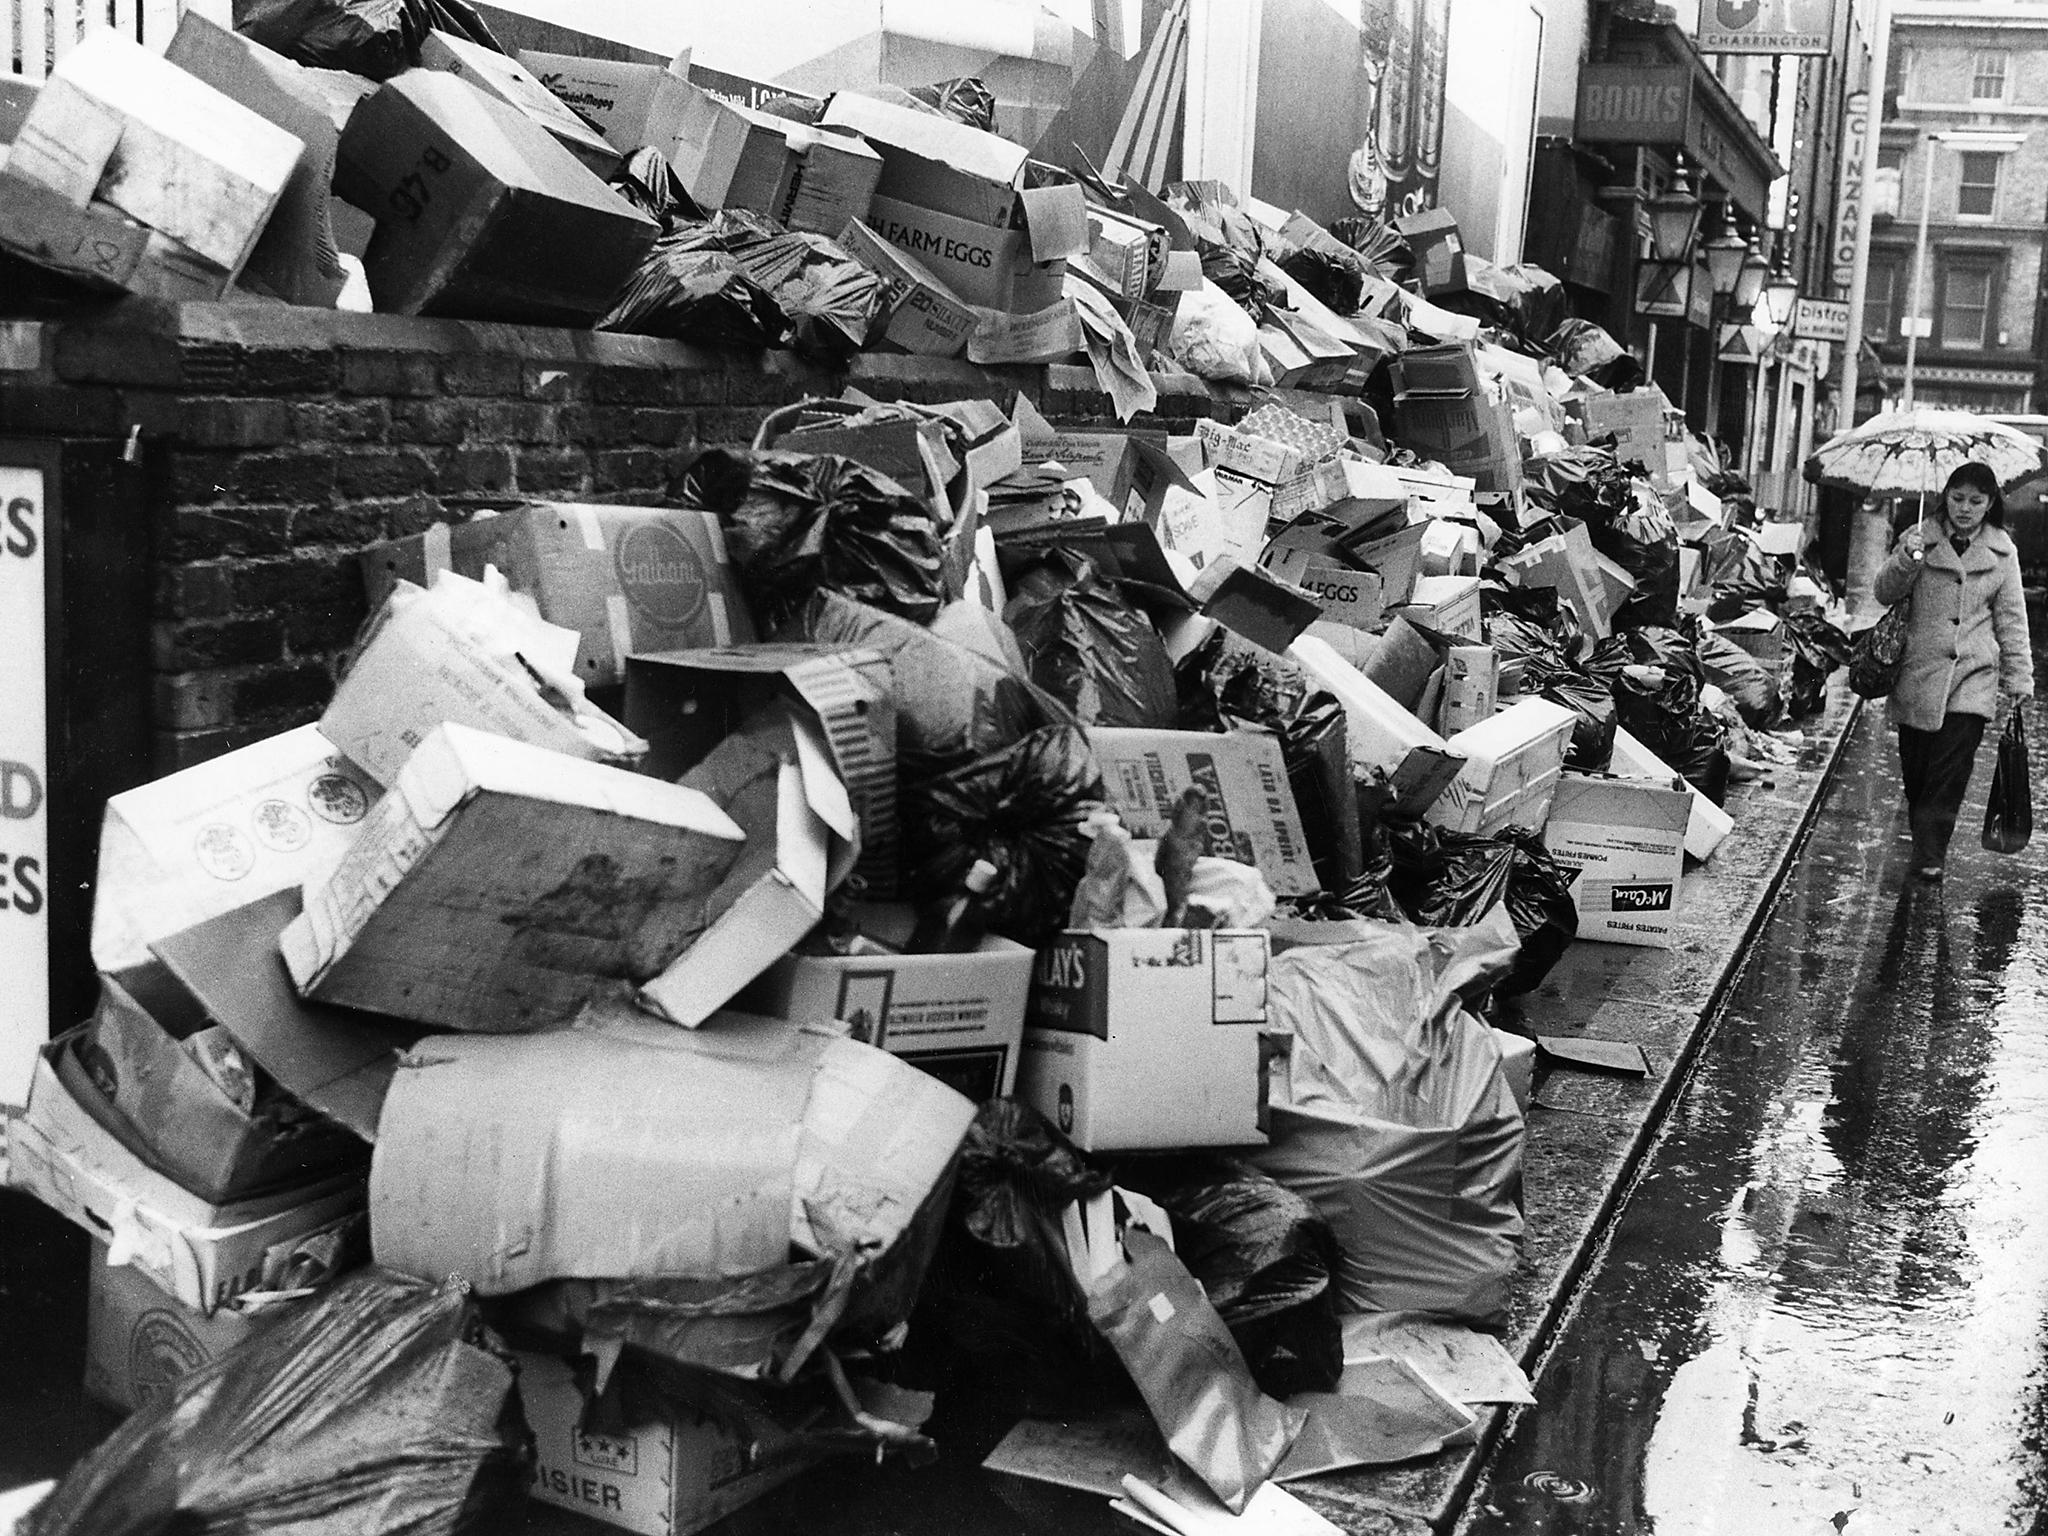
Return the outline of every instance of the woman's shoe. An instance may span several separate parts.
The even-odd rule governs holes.
[[[1933,883],[1941,881],[1945,872],[1941,865],[1926,865],[1917,868],[1914,872],[1917,879],[1926,883]]]

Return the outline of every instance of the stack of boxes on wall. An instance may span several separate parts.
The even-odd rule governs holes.
[[[1579,941],[1671,945],[1685,876],[1734,825],[1719,803],[1753,739],[1818,689],[1813,595],[1708,493],[1663,398],[1614,362],[1572,374],[1508,322],[1540,311],[1541,277],[1489,275],[1440,214],[1414,221],[1406,286],[1350,260],[1329,230],[1202,186],[1104,199],[988,133],[897,102],[840,94],[803,122],[722,102],[675,70],[494,51],[441,35],[384,85],[286,63],[250,41],[189,21],[167,63],[113,40],[82,46],[27,112],[0,175],[0,244],[144,293],[215,297],[236,281],[296,302],[331,302],[342,284],[327,189],[378,215],[362,261],[378,308],[588,325],[663,234],[603,178],[649,144],[700,208],[747,209],[819,238],[879,276],[873,344],[995,361],[1085,354],[1114,400],[1142,394],[1155,355],[1228,351],[1217,249],[1261,230],[1360,278],[1348,316],[1261,255],[1246,411],[1195,433],[1054,427],[1020,399],[893,407],[849,395],[786,411],[753,445],[707,450],[660,505],[521,504],[364,553],[372,615],[320,720],[112,799],[106,810],[93,937],[102,1006],[44,1052],[26,1109],[8,1125],[9,1179],[94,1233],[92,1390],[132,1408],[360,1263],[464,1280],[537,1338],[521,1386],[540,1446],[533,1494],[636,1530],[689,1531],[807,1463],[679,1410],[652,1421],[641,1471],[577,1460],[583,1405],[566,1362],[584,1348],[760,1383],[763,1356],[619,1326],[605,1296],[839,1263],[898,1283],[833,1337],[899,1342],[978,1105],[1020,1099],[1089,1158],[1226,1148],[1308,1199],[1344,1248],[1346,1301],[1496,1323],[1522,1233],[1501,1164],[1447,1170],[1410,1267],[1378,1241],[1370,1139],[1486,1123],[1517,1170],[1532,1043],[1437,1000],[1482,1090],[1425,1127],[1335,1111],[1302,1086],[1328,1041],[1303,979],[1344,964],[1394,1020],[1337,1025],[1426,1078],[1442,1044],[1371,986],[1377,950],[1424,922],[1453,929],[1504,998],[1516,959]],[[153,201],[133,167],[178,162],[211,176],[204,193]]]

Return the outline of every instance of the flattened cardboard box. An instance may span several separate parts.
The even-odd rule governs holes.
[[[278,941],[301,995],[428,1024],[487,1032],[521,1031],[569,1018],[592,999],[619,994],[674,959],[657,948],[672,919],[665,906],[703,903],[737,858],[743,836],[736,824],[696,791],[446,723],[429,734],[406,762],[349,853],[326,880],[305,889],[305,909]]]
[[[1069,932],[1038,955],[1017,1096],[1047,1116],[1084,1152],[1263,1144],[1260,1032],[1267,1019],[1268,934],[1261,930],[1122,929]]]
[[[991,936],[972,954],[789,955],[779,960],[735,1001],[739,1009],[798,1021],[831,1020],[847,1023],[855,1037],[905,1060],[977,1103],[1013,1093],[1035,955],[1021,944]]]
[[[1686,834],[1693,810],[1688,790],[1652,781],[1565,774],[1560,778],[1544,838],[1546,848],[1573,871],[1572,895],[1579,914],[1579,938],[1654,947],[1669,947],[1683,874]]]
[[[223,1205],[210,1204],[149,1167],[85,1109],[58,1077],[57,1056],[76,1047],[76,1031],[53,1041],[39,1056],[26,1111],[8,1121],[8,1180],[87,1232],[112,1239],[118,1258],[144,1272],[177,1299],[207,1315],[262,1282],[267,1254],[344,1220],[365,1203],[361,1178],[344,1178]]]
[[[529,1491],[534,1499],[643,1536],[689,1536],[749,1504],[812,1465],[817,1456],[797,1439],[733,1425],[680,1404],[634,1419],[622,1428],[593,1431],[583,1428],[585,1403],[569,1365],[555,1357],[522,1351],[517,1353],[521,1400],[535,1440],[535,1462]]]
[[[1085,733],[1103,774],[1107,800],[1135,837],[1156,838],[1164,833],[1175,805],[1189,787],[1202,790],[1210,854],[1257,867],[1278,896],[1310,895],[1319,889],[1278,739],[1269,733],[1245,729],[1223,733],[1122,728],[1091,728]]]
[[[1527,698],[1448,739],[1448,746],[1466,759],[1455,781],[1425,814],[1429,821],[1467,833],[1492,833],[1512,824],[1540,830],[1551,812],[1553,798],[1576,721],[1576,712],[1544,698]]]
[[[453,75],[415,69],[386,83],[356,108],[341,136],[334,185],[337,194],[378,221],[363,258],[371,290],[380,312],[586,327],[604,314],[659,232],[654,220],[636,210],[531,120]]]
[[[753,623],[734,576],[716,515],[695,510],[553,502],[537,503],[458,524],[437,524],[420,535],[372,547],[359,559],[372,612],[379,610],[400,578],[428,588],[440,569],[481,580],[486,565],[497,567],[513,591],[533,597],[544,620],[582,633],[575,670],[588,688],[623,684],[628,654],[753,642]]]
[[[259,898],[325,876],[352,846],[382,789],[365,771],[342,755],[315,727],[308,724],[109,798],[102,820],[91,945],[94,963],[101,972],[122,972],[150,963],[153,942]]]

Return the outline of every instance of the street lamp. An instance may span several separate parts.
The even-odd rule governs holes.
[[[1751,315],[1761,298],[1770,269],[1752,239],[1745,245],[1745,252],[1732,293],[1734,312],[1747,318]]]
[[[1781,251],[1779,264],[1764,287],[1762,301],[1772,326],[1781,331],[1790,326],[1800,293],[1799,284],[1784,264],[1784,255]]]
[[[1681,164],[1676,168],[1672,182],[1666,191],[1644,201],[1643,208],[1649,219],[1652,250],[1658,261],[1681,262],[1689,260],[1705,206],[1694,193],[1689,170]]]
[[[1721,231],[1704,243],[1702,250],[1713,292],[1721,297],[1735,294],[1749,246],[1724,216]]]

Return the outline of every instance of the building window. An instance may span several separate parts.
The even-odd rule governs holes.
[[[1961,168],[1957,194],[1957,214],[1961,217],[1992,217],[1996,210],[2001,155],[1995,152],[1971,151],[1960,154]]]
[[[1864,309],[1863,336],[1879,345],[1895,338],[1894,319],[1902,285],[1900,264],[1895,261],[1880,261],[1873,259],[1868,269]]]
[[[1972,263],[1945,266],[1941,278],[1939,314],[1940,342],[1945,348],[1985,349],[1991,336],[1994,286],[1994,271],[1990,265]]]
[[[2005,100],[2007,56],[2003,51],[1988,51],[1975,54],[1971,88],[1972,101],[2001,101]]]

